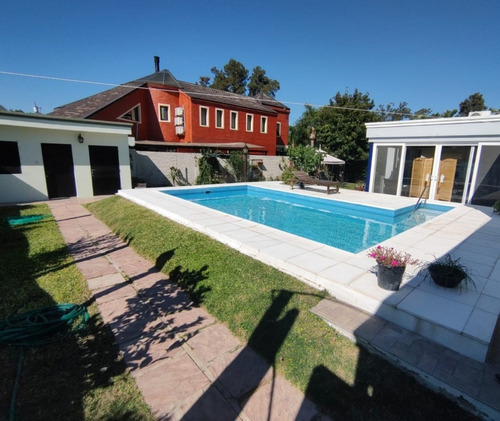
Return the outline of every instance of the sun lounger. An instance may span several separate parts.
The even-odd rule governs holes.
[[[306,185],[314,185],[323,186],[327,187],[327,194],[330,194],[330,187],[335,194],[339,192],[339,181],[332,181],[319,179],[311,176],[304,171],[292,171],[294,177],[290,181],[292,190],[294,185],[298,183],[301,188]]]

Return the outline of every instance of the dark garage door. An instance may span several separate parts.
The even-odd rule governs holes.
[[[90,164],[91,168],[93,191],[93,195],[103,195],[114,194],[121,188],[120,177],[118,151],[118,147],[110,146],[89,146]]]
[[[42,154],[46,181],[49,198],[70,197],[76,196],[76,192],[73,161],[71,145],[57,144],[42,144]]]

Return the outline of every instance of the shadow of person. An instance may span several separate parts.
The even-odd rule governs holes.
[[[291,309],[282,314],[294,293],[290,291],[280,290],[273,298],[272,302],[249,339],[248,344],[224,370],[203,394],[185,414],[182,420],[233,420],[243,411],[243,407],[269,371],[270,366],[274,366],[277,354],[290,331],[299,313],[297,309]],[[214,406],[214,402],[224,402],[221,395],[234,404],[230,407]],[[270,413],[272,402],[272,395],[269,401],[268,415]]]

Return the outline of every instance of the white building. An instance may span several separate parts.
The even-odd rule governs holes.
[[[5,112],[0,112],[0,203],[13,203],[37,201],[60,197],[89,197],[114,193],[121,188],[126,189],[131,188],[131,178],[129,154],[129,140],[131,125],[127,123],[111,123],[99,121],[53,117],[42,115]]]
[[[495,201],[500,199],[500,115],[493,115],[488,111],[472,113],[467,117],[448,118],[372,123],[367,123],[367,137],[370,143],[369,169],[367,190],[371,192],[416,197],[420,197],[438,200],[491,206]]]

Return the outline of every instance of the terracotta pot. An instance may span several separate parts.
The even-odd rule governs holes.
[[[383,289],[388,290],[394,291],[398,290],[401,284],[404,272],[405,272],[406,266],[394,267],[389,267],[379,264],[378,265],[377,278],[378,286]]]

